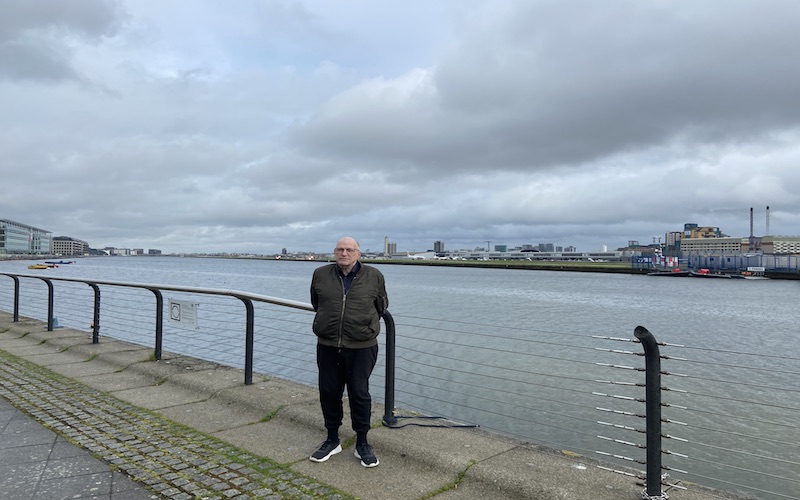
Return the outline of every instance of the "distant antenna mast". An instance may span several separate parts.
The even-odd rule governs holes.
[[[770,234],[770,207],[766,205],[766,221],[765,236],[769,236]]]

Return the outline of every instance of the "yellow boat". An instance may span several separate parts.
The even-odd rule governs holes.
[[[48,269],[50,266],[42,264],[34,264],[28,266],[28,269]]]

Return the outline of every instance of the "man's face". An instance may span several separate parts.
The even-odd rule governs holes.
[[[343,239],[338,242],[334,251],[336,262],[340,267],[347,268],[351,267],[360,258],[360,252],[357,243],[351,239]]]

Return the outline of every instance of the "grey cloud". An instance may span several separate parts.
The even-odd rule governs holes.
[[[357,155],[412,168],[428,174],[481,169],[524,170],[587,162],[638,148],[651,148],[677,139],[699,144],[723,140],[746,140],[770,131],[791,127],[800,120],[800,101],[795,98],[800,66],[794,63],[800,44],[791,27],[800,21],[800,5],[787,1],[753,2],[708,3],[666,10],[661,5],[629,1],[585,2],[500,2],[509,8],[485,7],[493,15],[471,17],[457,46],[444,55],[420,93],[409,92],[403,106],[386,105],[391,85],[386,85],[385,96],[373,94],[370,85],[352,91],[346,98],[351,105],[339,113],[322,112],[294,136],[299,144],[323,155]]]
[[[109,0],[63,0],[56,2],[32,0],[5,0],[0,10],[0,77],[15,80],[30,80],[47,82],[63,80],[79,80],[79,76],[72,66],[72,50],[68,42],[74,38],[91,41],[113,34],[124,20],[124,15],[116,2]]]
[[[772,205],[774,232],[797,235],[800,198],[791,188],[800,184],[797,102],[793,85],[800,67],[795,61],[800,4],[785,1],[684,3],[617,1],[474,1],[382,3],[365,0],[348,7],[284,2],[130,1],[124,10],[106,2],[95,3],[102,15],[87,18],[81,3],[69,3],[75,12],[35,11],[43,3],[14,1],[16,25],[0,14],[0,77],[4,92],[0,172],[14,179],[13,188],[0,182],[0,216],[90,241],[93,246],[159,247],[167,251],[231,251],[328,250],[340,235],[355,234],[366,248],[381,249],[386,235],[402,250],[424,250],[441,238],[449,248],[548,242],[594,250],[603,242],[612,248],[681,228],[684,222],[718,225],[728,234],[746,235],[748,206]],[[83,78],[81,70],[98,85],[44,85]]]
[[[14,40],[0,44],[0,78],[15,80],[54,81],[78,79],[78,76],[70,64],[68,51],[61,48],[39,43],[35,41],[24,41]]]
[[[122,16],[118,1],[110,0],[61,0],[54,2],[39,0],[4,0],[2,8],[3,15],[0,19],[0,40],[5,40],[17,37],[21,33],[28,31],[35,31],[51,29],[61,30],[81,36],[99,37],[112,33],[116,28]]]

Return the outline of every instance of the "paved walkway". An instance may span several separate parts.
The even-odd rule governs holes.
[[[598,468],[593,460],[541,448],[474,429],[414,427],[390,429],[377,422],[369,437],[382,463],[378,468],[364,469],[353,455],[354,435],[343,434],[345,451],[320,465],[306,458],[325,437],[315,388],[262,376],[246,387],[242,371],[187,357],[166,354],[160,362],[151,361],[151,349],[105,338],[93,345],[84,332],[63,328],[47,333],[45,323],[28,319],[13,323],[9,314],[0,312],[0,449],[0,498],[99,498],[248,499],[252,498],[446,500],[528,499],[547,500],[640,500],[643,487],[633,478]],[[687,490],[668,489],[672,500],[713,500],[736,497],[690,485]],[[383,408],[375,408],[375,415],[383,415]]]
[[[83,498],[128,500],[160,498],[122,473],[113,471],[106,462],[92,456],[88,451],[70,443],[65,439],[42,425],[7,402],[4,398],[0,398],[0,498],[17,500],[34,499],[38,500],[66,498]]]

